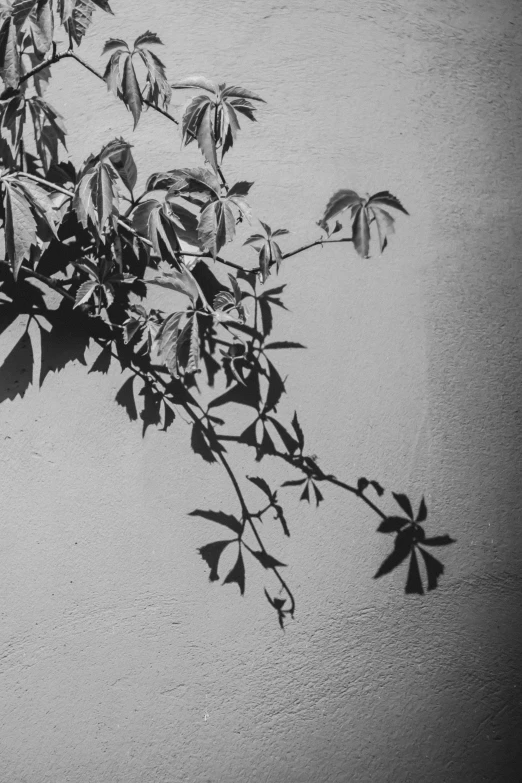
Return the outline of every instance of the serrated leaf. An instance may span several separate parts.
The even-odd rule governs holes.
[[[16,27],[21,28],[33,10],[38,4],[40,0],[14,0],[11,7],[12,18]]]
[[[201,214],[198,226],[198,234],[200,245],[203,249],[209,250],[215,258],[222,247],[228,242],[232,240],[235,234],[235,218],[230,204],[225,199],[215,201],[207,205]]]
[[[300,501],[306,501],[310,504],[309,483],[308,481],[307,481],[304,488],[302,493],[300,496]]]
[[[228,195],[229,197],[234,196],[247,196],[250,190],[254,183],[246,181],[239,181],[234,184],[229,190]]]
[[[126,142],[122,139],[116,139],[106,145],[100,154],[101,158],[108,158],[118,174],[120,178],[129,191],[133,192],[137,179],[137,168],[131,151],[132,145]]]
[[[0,74],[6,86],[15,88],[19,86],[21,68],[20,55],[17,45],[16,28],[11,17],[8,16],[4,21],[0,29]]]
[[[408,211],[404,208],[399,199],[387,191],[382,191],[371,196],[367,203],[370,206],[381,206],[394,208],[402,212],[407,215],[409,215]]]
[[[255,477],[247,476],[248,480],[258,487],[268,498],[271,502],[274,498],[274,494],[271,490],[266,480],[261,477]]]
[[[363,206],[359,206],[355,210],[352,227],[352,239],[354,247],[357,252],[362,258],[369,258],[369,249],[370,233],[369,222],[366,210]]]
[[[214,83],[202,76],[193,76],[171,84],[172,89],[189,89],[198,88],[203,89],[211,93],[216,93],[217,89]]]
[[[327,203],[322,221],[325,222],[339,214],[345,210],[360,206],[362,202],[360,197],[355,191],[343,189],[336,192]]]
[[[393,497],[401,508],[407,515],[412,521],[414,517],[412,507],[409,498],[404,494],[392,493]]]
[[[24,193],[13,185],[4,180],[5,194],[5,216],[4,225],[6,252],[12,267],[15,279],[24,260],[29,260],[31,248],[36,242],[36,222],[30,202]]]
[[[412,549],[410,559],[407,581],[405,589],[405,594],[416,594],[423,595],[424,593],[418,561],[415,549]]]
[[[122,84],[121,88],[123,100],[131,112],[134,120],[134,130],[139,122],[142,109],[142,101],[141,92],[134,68],[131,56],[127,56],[124,63],[123,70]]]
[[[229,87],[225,87],[221,92],[221,96],[223,99],[228,98],[242,98],[250,100],[255,100],[266,104],[266,101],[256,94],[244,88],[235,86],[231,86]]]
[[[184,294],[190,298],[194,304],[197,301],[199,294],[198,286],[192,274],[186,266],[181,266],[179,271],[174,269],[163,273],[163,276],[144,281],[148,284],[160,286]]]
[[[306,478],[302,478],[304,479],[286,481],[280,486],[296,486],[304,484],[307,480]]]
[[[376,207],[368,208],[369,212],[374,216],[377,227],[381,252],[383,252],[387,244],[388,236],[394,233],[394,220],[390,214],[383,209]]]
[[[199,330],[197,314],[194,314],[190,322],[190,332],[189,355],[186,370],[187,373],[195,373],[199,371],[200,351]]]
[[[224,512],[218,511],[197,509],[189,513],[190,516],[197,516],[224,526],[231,530],[239,536],[242,534],[242,525],[235,516],[226,514]]]
[[[157,347],[158,357],[165,365],[174,377],[177,377],[177,358],[180,321],[183,315],[180,311],[167,316],[162,323],[157,333],[155,343]]]
[[[241,595],[243,595],[245,590],[245,572],[244,563],[241,550],[240,549],[236,563],[222,583],[224,584],[229,583],[238,583]]]
[[[212,449],[205,431],[200,422],[194,422],[191,434],[191,447],[195,454],[197,454],[203,458],[207,463],[214,463],[216,460]]]
[[[128,50],[128,44],[122,39],[115,38],[111,38],[106,41],[102,50],[102,55],[117,49],[124,49]]]
[[[296,440],[291,436],[283,425],[276,419],[272,417],[268,417],[268,419],[272,424],[275,428],[286,449],[288,453],[292,455],[298,448],[298,444]]]
[[[199,113],[196,130],[196,136],[199,148],[207,161],[213,168],[217,172],[218,166],[215,142],[211,117],[211,105],[209,102],[204,109]]]
[[[75,308],[88,302],[98,286],[98,282],[96,281],[89,280],[80,285],[76,295],[74,307]]]
[[[274,569],[280,567],[285,567],[286,565],[267,553],[263,551],[256,551],[252,550],[251,553],[263,566],[266,569]]]
[[[133,388],[134,376],[130,376],[124,383],[118,392],[115,399],[118,405],[122,406],[126,411],[131,421],[137,421],[138,416]]]
[[[146,44],[152,44],[163,45],[162,41],[157,34],[150,31],[146,31],[146,32],[137,37],[133,44],[135,49]]]
[[[219,579],[218,568],[220,557],[227,546],[235,540],[220,540],[208,544],[198,549],[198,552],[210,568],[209,581],[215,581]]]

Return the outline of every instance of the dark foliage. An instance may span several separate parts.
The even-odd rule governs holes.
[[[126,373],[115,400],[145,434],[149,427],[171,428],[179,408],[190,421],[191,447],[204,461],[221,465],[240,507],[237,515],[215,510],[195,510],[194,517],[230,530],[231,539],[212,541],[199,549],[212,581],[219,580],[220,557],[232,545],[238,552],[222,583],[235,583],[243,594],[246,583],[246,562],[258,564],[275,580],[280,592],[264,591],[281,624],[295,612],[294,596],[280,570],[286,566],[264,546],[259,523],[274,520],[288,537],[291,530],[280,499],[281,488],[296,487],[301,500],[320,505],[327,486],[341,488],[361,500],[380,517],[378,532],[394,536],[393,548],[374,576],[381,577],[407,561],[406,593],[421,593],[436,588],[444,567],[428,550],[453,543],[448,535],[425,536],[427,509],[423,499],[416,515],[406,494],[391,493],[403,516],[385,513],[373,501],[385,493],[378,481],[361,478],[352,486],[323,471],[306,449],[306,440],[296,413],[288,423],[278,413],[286,382],[274,362],[278,350],[302,349],[300,342],[270,341],[275,315],[284,306],[284,285],[265,286],[287,258],[328,242],[352,243],[359,256],[368,257],[373,228],[382,253],[395,229],[391,210],[408,214],[398,199],[386,190],[365,199],[347,188],[334,193],[318,223],[324,234],[300,247],[284,251],[289,232],[253,218],[247,199],[253,183],[243,180],[230,185],[222,169],[225,156],[237,140],[243,120],[253,121],[264,100],[248,88],[218,84],[198,75],[169,85],[166,68],[155,52],[162,42],[155,32],[145,31],[130,44],[120,38],[107,40],[103,48],[105,66],[102,73],[82,59],[77,51],[96,11],[112,13],[108,0],[17,0],[0,8],[0,72],[5,88],[0,97],[0,211],[6,250],[0,265],[0,333],[19,320],[25,330],[2,363],[0,401],[23,397],[32,381],[34,353],[30,337],[40,334],[41,358],[40,383],[75,359],[86,366],[86,351],[93,340],[100,351],[87,372],[106,373],[115,361]],[[207,165],[151,173],[143,193],[135,193],[139,172],[128,140],[111,139],[78,167],[67,159],[67,133],[63,118],[44,98],[56,62],[73,59],[101,81],[129,110],[134,128],[147,108],[179,127],[183,145],[197,144]],[[224,445],[231,440],[253,448],[257,461],[273,458],[293,469],[279,487],[271,487],[262,476],[238,477]],[[256,226],[246,242],[254,253],[243,268],[220,255],[235,236],[238,222],[254,220]],[[150,286],[172,290],[182,302],[173,312],[162,312],[147,305]],[[179,121],[169,111],[172,89],[193,92],[186,109]],[[219,376],[227,387],[204,406],[200,401],[201,385],[212,387]],[[233,432],[235,404],[251,412],[250,424],[240,432]],[[343,230],[338,218],[348,214],[351,235],[330,238]],[[223,283],[213,271],[221,265],[228,274]],[[59,49],[64,30],[68,44]]]

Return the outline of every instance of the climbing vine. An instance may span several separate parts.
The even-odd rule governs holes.
[[[302,501],[319,505],[329,484],[341,488],[369,507],[378,516],[377,532],[393,537],[392,549],[374,576],[378,578],[407,562],[406,593],[419,593],[436,588],[444,569],[431,550],[452,543],[448,535],[426,535],[427,507],[422,498],[415,512],[407,495],[393,492],[391,505],[381,506],[385,489],[376,481],[362,477],[349,484],[320,467],[318,457],[309,453],[297,413],[287,422],[277,411],[287,389],[273,357],[281,350],[303,348],[296,342],[271,340],[274,316],[284,305],[285,286],[277,283],[277,271],[293,256],[333,243],[346,243],[353,252],[366,259],[374,247],[382,253],[394,231],[396,216],[409,214],[396,196],[385,190],[368,197],[347,188],[333,194],[315,228],[317,239],[292,249],[286,228],[270,226],[253,216],[247,199],[254,183],[244,180],[230,183],[225,170],[226,155],[237,141],[241,126],[256,120],[263,98],[247,88],[217,83],[199,75],[171,82],[157,49],[163,44],[156,32],[145,31],[132,42],[111,38],[104,43],[100,69],[85,61],[78,52],[95,10],[112,13],[108,0],[18,0],[0,5],[0,73],[5,87],[0,97],[0,208],[6,256],[0,261],[0,332],[18,319],[39,328],[42,375],[82,356],[91,342],[101,349],[91,370],[105,372],[116,361],[127,375],[115,398],[131,420],[169,430],[181,410],[190,423],[191,448],[206,462],[219,464],[235,498],[227,510],[197,509],[191,513],[226,529],[224,537],[201,546],[199,553],[208,566],[210,580],[236,584],[244,592],[247,559],[266,571],[266,596],[281,625],[295,611],[295,599],[281,561],[264,546],[261,521],[275,519],[285,536],[291,535],[281,496],[282,487],[294,487]],[[202,155],[202,166],[151,172],[142,191],[137,193],[138,171],[129,140],[111,139],[79,167],[67,157],[65,120],[45,98],[54,65],[62,60],[86,69],[127,106],[135,129],[145,109],[159,113],[159,121],[177,124],[183,145],[197,145]],[[263,476],[246,476],[236,469],[226,445],[235,442],[251,447],[259,464],[265,459],[277,460],[291,469],[280,486],[271,486]],[[252,226],[241,265],[223,255],[235,237],[238,222]],[[4,361],[2,375],[34,358],[25,334]],[[176,293],[176,309],[167,313],[150,305],[148,293],[158,286]],[[238,404],[252,413],[249,425],[237,433],[229,409]],[[187,106],[179,119],[169,109],[173,92],[189,95]],[[235,549],[233,568],[221,575],[219,558],[229,548]],[[69,42],[61,49],[54,39],[60,26]],[[223,379],[222,392],[208,398],[218,378]],[[24,395],[28,382],[19,384],[9,396]]]

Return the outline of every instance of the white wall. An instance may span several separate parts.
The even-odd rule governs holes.
[[[113,401],[123,377],[114,369],[107,378],[74,364],[0,409],[0,530],[0,779],[6,783],[236,783],[340,783],[516,781],[520,772],[520,460],[520,269],[522,6],[515,0],[369,0],[315,2],[113,0],[114,18],[98,15],[84,48],[85,58],[101,67],[100,46],[110,36],[133,38],[148,28],[162,35],[171,79],[199,73],[256,90],[268,100],[255,126],[247,123],[227,164],[231,178],[256,180],[250,203],[259,218],[294,231],[287,247],[316,237],[315,223],[334,189],[392,190],[410,210],[384,256],[363,262],[343,246],[308,253],[286,263],[282,275],[292,313],[281,320],[281,335],[304,342],[309,350],[281,360],[310,445],[325,469],[349,480],[368,474],[393,490],[427,498],[433,530],[451,533],[459,542],[442,553],[447,567],[440,589],[425,598],[403,596],[404,572],[376,582],[370,579],[390,545],[374,534],[376,519],[348,496],[331,490],[319,512],[288,500],[291,540],[272,535],[298,599],[297,617],[282,634],[263,596],[261,576],[252,568],[243,600],[233,586],[212,585],[195,548],[215,539],[213,526],[186,516],[196,506],[236,511],[223,474],[191,453],[181,417],[168,433],[140,430]],[[71,63],[59,64],[50,99],[67,117],[71,155],[76,162],[118,134],[131,139],[131,117],[94,79]],[[155,170],[200,161],[196,151],[182,155],[174,127],[149,113],[132,139],[143,178]],[[17,326],[1,337],[0,360],[16,342]],[[251,260],[239,246],[234,258]]]

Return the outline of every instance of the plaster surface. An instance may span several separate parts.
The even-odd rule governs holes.
[[[295,245],[317,236],[315,224],[331,194],[340,187],[397,193],[412,215],[397,220],[397,234],[383,255],[364,262],[342,246],[300,256],[282,268],[291,314],[283,314],[279,337],[303,342],[309,350],[279,360],[310,445],[326,470],[351,480],[365,474],[416,499],[425,493],[433,529],[447,531],[459,541],[443,553],[446,570],[439,589],[425,598],[403,596],[404,572],[371,580],[390,543],[375,535],[375,518],[349,497],[331,490],[319,511],[288,501],[291,540],[273,537],[299,601],[296,619],[281,634],[253,568],[242,600],[233,586],[212,585],[196,549],[216,537],[211,526],[187,516],[196,506],[236,510],[221,472],[191,453],[181,417],[168,433],[139,429],[113,401],[123,377],[114,369],[104,377],[76,364],[48,376],[43,386],[0,406],[0,779],[1,783],[346,783],[507,783],[521,779],[521,695],[520,360],[522,144],[522,5],[514,0],[361,0],[320,2],[112,0],[115,18],[99,14],[82,50],[86,59],[101,68],[100,47],[109,36],[132,39],[149,28],[161,34],[170,80],[196,74],[254,89],[268,101],[255,124],[246,123],[226,166],[232,178],[255,180],[250,201],[255,214],[270,224],[291,228]],[[133,140],[142,181],[153,171],[201,162],[196,150],[182,153],[174,127],[148,112],[132,136],[130,115],[88,74],[60,62],[48,99],[66,116],[71,157],[77,162],[117,135]],[[17,339],[16,325],[0,339],[0,362]],[[230,257],[245,258],[239,245]]]

